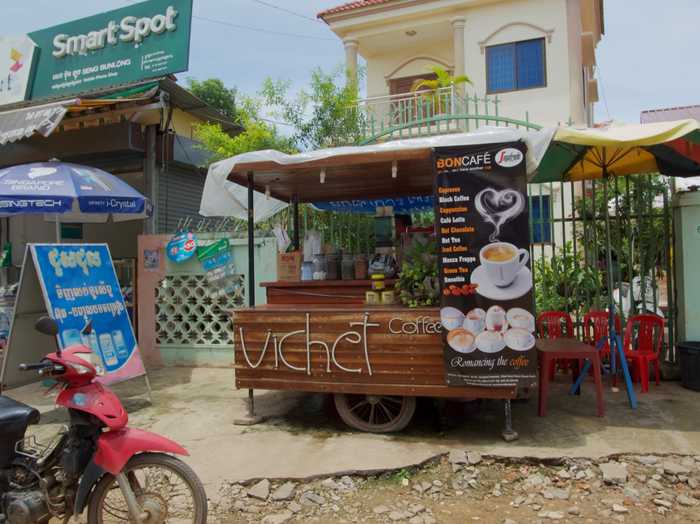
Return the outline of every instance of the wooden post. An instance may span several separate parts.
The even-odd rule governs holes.
[[[256,302],[255,297],[255,244],[254,196],[254,174],[252,171],[247,173],[248,189],[248,281],[248,302],[250,307],[254,307]],[[252,388],[248,390],[249,403],[248,401],[248,414],[252,423],[256,422],[254,403],[254,391]]]
[[[254,247],[255,235],[254,206],[254,172],[247,172],[248,192],[248,278],[248,302],[250,307],[255,307],[255,262],[254,258],[255,252],[255,245]]]
[[[293,248],[295,251],[300,249],[300,228],[299,205],[299,201],[298,196],[294,195],[292,202],[293,224]]]
[[[146,191],[146,196],[150,199],[152,206],[152,215],[145,220],[145,232],[148,234],[156,234],[158,231],[158,194],[159,176],[156,158],[156,147],[157,131],[158,127],[155,125],[150,125],[146,127],[146,142],[144,166],[144,176]]]

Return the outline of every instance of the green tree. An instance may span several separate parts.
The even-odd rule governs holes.
[[[222,80],[213,78],[200,81],[193,78],[188,78],[188,89],[196,96],[209,105],[215,108],[234,122],[241,123],[236,105],[237,93],[237,89],[233,88],[227,88],[224,84]]]
[[[308,89],[303,89],[295,96],[290,95],[291,82],[285,81],[265,79],[261,93],[266,106],[270,107],[272,114],[290,124],[294,130],[292,137],[299,149],[314,149],[346,145],[355,143],[362,137],[361,114],[357,107],[358,97],[358,88],[355,82],[346,82],[346,75],[339,69],[331,73],[327,73],[318,68],[311,72],[311,80]]]
[[[245,130],[235,136],[231,136],[223,130],[219,124],[210,124],[206,123],[195,126],[195,138],[201,143],[203,148],[212,154],[210,162],[216,161],[243,153],[268,149],[273,149],[288,153],[293,153],[297,151],[291,139],[281,135],[275,126],[260,117],[261,101],[257,99],[248,97],[240,97],[240,104],[238,111],[238,120]]]

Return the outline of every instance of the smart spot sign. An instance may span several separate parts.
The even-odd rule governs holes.
[[[38,53],[30,98],[37,99],[74,94],[184,71],[188,69],[192,6],[192,0],[151,0],[33,32],[26,36],[37,45]]]

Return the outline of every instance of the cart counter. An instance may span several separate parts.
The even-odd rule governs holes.
[[[306,304],[298,300],[292,304],[274,304],[237,310],[233,313],[236,383],[237,388],[291,390],[347,394],[509,399],[516,397],[516,388],[447,387],[445,377],[443,342],[438,308],[409,309],[401,306],[370,306],[362,304]]]

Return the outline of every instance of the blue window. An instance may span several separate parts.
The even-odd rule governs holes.
[[[532,236],[531,243],[550,243],[552,239],[551,208],[550,195],[536,195],[530,197],[530,207]]]
[[[544,38],[486,47],[487,85],[488,93],[541,87],[546,86]]]

